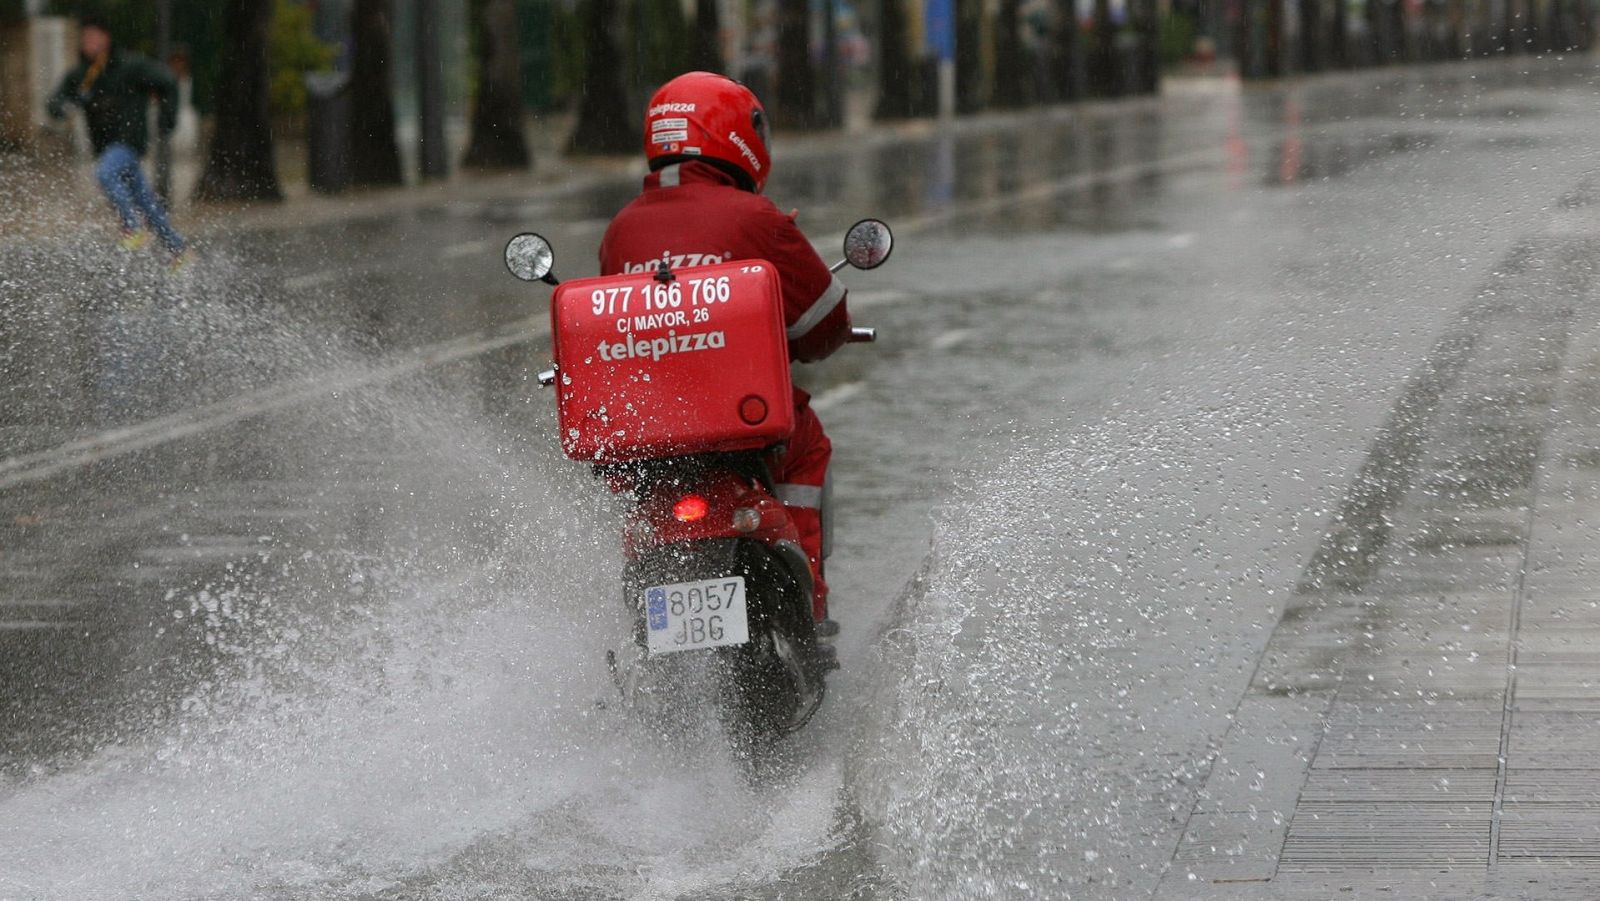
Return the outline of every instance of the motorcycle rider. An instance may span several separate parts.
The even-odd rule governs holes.
[[[650,168],[641,193],[612,220],[599,248],[602,275],[655,270],[662,259],[713,262],[760,258],[774,264],[780,276],[790,359],[807,363],[825,358],[847,342],[851,326],[844,289],[797,226],[793,214],[783,214],[762,192],[770,172],[767,117],[756,96],[740,83],[711,72],[690,72],[665,83],[651,99],[644,122],[645,151]],[[827,585],[823,578],[824,518],[831,444],[809,402],[808,394],[795,387],[795,431],[776,459],[773,472],[778,496],[798,528],[815,580],[814,618],[827,622]]]

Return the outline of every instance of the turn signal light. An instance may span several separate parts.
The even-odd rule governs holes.
[[[735,530],[746,533],[756,531],[761,525],[761,515],[759,510],[752,508],[740,508],[735,510],[732,519],[732,525]]]
[[[688,523],[703,519],[709,513],[709,503],[703,496],[691,494],[683,497],[674,503],[672,510],[674,518],[681,522]]]

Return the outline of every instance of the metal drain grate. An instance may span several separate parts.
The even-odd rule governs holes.
[[[1342,804],[1347,803],[1490,803],[1493,799],[1496,771],[1493,767],[1468,770],[1438,769],[1382,770],[1349,769],[1312,771],[1300,796],[1301,803]]]
[[[1600,863],[1600,809],[1585,803],[1506,803],[1502,818],[1499,848],[1499,860],[1516,859],[1569,860],[1582,859]]]
[[[1312,872],[1351,867],[1376,868],[1411,868],[1461,865],[1486,866],[1489,850],[1492,801],[1468,803],[1396,803],[1302,802],[1297,811],[1280,859],[1280,872]]]

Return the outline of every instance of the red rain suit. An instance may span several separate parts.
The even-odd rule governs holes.
[[[763,196],[740,189],[734,179],[713,165],[689,161],[670,165],[646,177],[643,192],[614,217],[600,245],[600,274],[609,275],[655,268],[665,255],[676,268],[677,257],[709,263],[745,259],[763,259],[775,265],[780,275],[791,360],[808,363],[826,357],[846,342],[851,328],[843,288],[790,217]],[[832,447],[809,403],[809,396],[798,388],[794,390],[796,428],[774,468],[778,494],[797,526],[817,584],[814,614],[819,620],[826,616],[827,586],[821,575],[824,550],[822,511]]]

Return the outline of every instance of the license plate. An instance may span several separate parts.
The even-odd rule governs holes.
[[[653,654],[745,644],[748,640],[748,626],[745,602],[745,581],[740,575],[725,578],[648,587],[644,592],[648,651]]]

